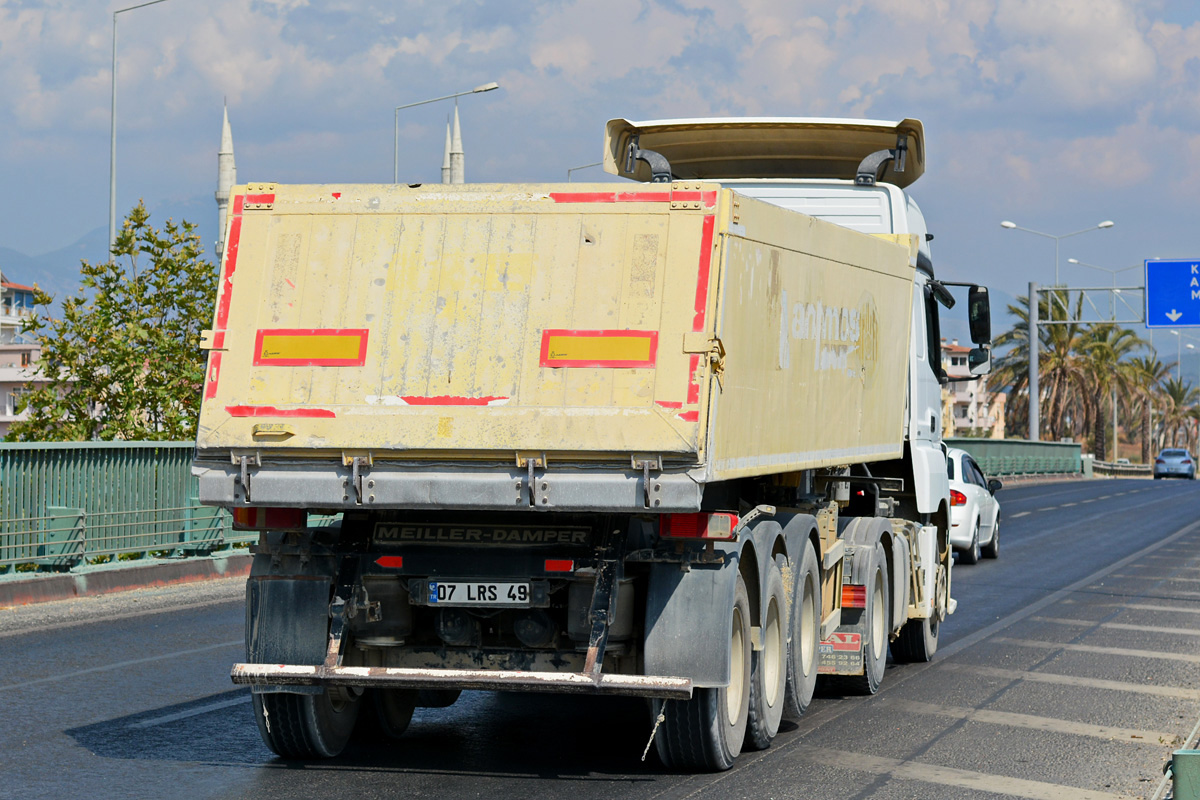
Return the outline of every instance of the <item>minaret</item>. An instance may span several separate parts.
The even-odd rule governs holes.
[[[452,147],[451,128],[448,121],[446,128],[446,132],[444,152],[444,156],[441,171],[442,178],[441,183],[446,184],[451,183],[451,151]]]
[[[457,104],[454,115],[452,139],[450,153],[450,184],[461,184],[465,183],[464,170],[464,156]]]
[[[218,207],[218,237],[216,245],[216,257],[219,263],[224,254],[224,242],[227,218],[227,212],[231,189],[236,182],[236,168],[233,149],[231,130],[226,106],[224,110],[224,115],[220,146],[218,152],[218,185],[215,197]]]

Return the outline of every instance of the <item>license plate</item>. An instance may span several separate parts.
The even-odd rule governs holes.
[[[530,582],[505,582],[427,581],[426,586],[426,599],[429,605],[458,606],[530,606],[532,598]]]

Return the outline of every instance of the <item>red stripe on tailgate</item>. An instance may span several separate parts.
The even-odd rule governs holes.
[[[226,407],[226,412],[233,417],[285,417],[308,418],[335,418],[336,414],[329,409],[311,408],[281,409],[271,406],[260,406],[235,405]]]

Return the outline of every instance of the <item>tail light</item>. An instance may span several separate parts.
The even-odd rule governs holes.
[[[961,506],[965,505],[967,501],[966,497],[963,493],[956,490],[950,490],[951,506]]]
[[[1185,465],[1189,465],[1193,462],[1188,458],[1184,458],[1181,463]]]
[[[866,587],[863,585],[856,585],[846,584],[842,586],[842,606],[845,608],[866,608]]]
[[[232,511],[232,530],[246,531],[251,530],[291,530],[304,529],[307,525],[307,512],[303,509],[282,508],[274,507],[261,508],[249,507],[234,507]]]
[[[1158,464],[1165,464],[1164,460],[1160,458],[1156,458],[1155,463]]]
[[[722,540],[730,540],[735,538],[734,532],[738,523],[738,515],[727,513],[691,513],[687,514],[666,514],[661,517],[659,535],[664,538]]]

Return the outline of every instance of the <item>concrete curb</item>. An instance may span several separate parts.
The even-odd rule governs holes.
[[[38,574],[25,578],[0,580],[0,607],[26,605],[145,588],[150,588],[222,578],[245,576],[249,574],[252,556],[246,553],[153,563],[144,565],[97,568],[75,573]]]

